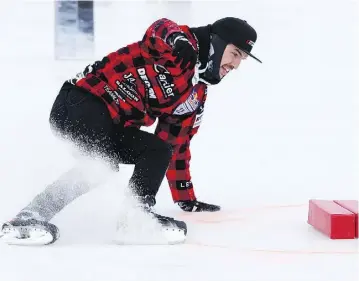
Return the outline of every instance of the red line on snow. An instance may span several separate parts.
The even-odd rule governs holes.
[[[290,250],[260,249],[256,249],[233,247],[234,246],[224,245],[205,244],[198,242],[188,242],[190,243],[186,243],[186,245],[196,246],[200,247],[217,248],[235,251],[244,252],[253,252],[269,254],[296,254],[313,255],[334,254],[353,254],[358,255],[359,251],[321,251],[299,250]]]

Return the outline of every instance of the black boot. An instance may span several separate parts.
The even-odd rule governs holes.
[[[184,211],[189,212],[213,212],[220,211],[220,206],[215,205],[202,202],[195,200],[191,201],[179,201],[178,204],[180,208]]]
[[[59,237],[59,229],[55,225],[48,222],[34,219],[26,219],[16,218],[12,220],[3,224],[0,237],[5,241],[5,243],[17,245],[46,245],[54,243]]]
[[[142,209],[146,212],[147,212],[153,216],[163,227],[167,229],[169,228],[173,229],[177,229],[183,231],[186,236],[187,232],[187,227],[186,223],[182,221],[176,220],[173,218],[157,214],[153,209],[153,207],[156,203],[155,197],[151,196],[146,196],[144,197],[137,197],[137,198],[140,203]]]

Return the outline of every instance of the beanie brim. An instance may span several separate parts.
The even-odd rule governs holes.
[[[245,51],[246,50],[241,49],[241,51],[245,52],[247,55],[253,58],[260,63],[262,63],[262,61],[260,60],[255,56],[249,52]]]

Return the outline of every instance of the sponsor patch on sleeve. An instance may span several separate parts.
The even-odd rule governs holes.
[[[197,114],[196,115],[195,120],[193,126],[193,128],[195,128],[199,126],[200,126],[201,123],[203,118],[204,112],[202,111],[201,113]]]
[[[194,112],[198,107],[200,103],[199,98],[198,100],[198,95],[196,91],[192,91],[192,92],[185,102],[181,103],[183,104],[178,105],[173,114],[176,115],[182,115]]]

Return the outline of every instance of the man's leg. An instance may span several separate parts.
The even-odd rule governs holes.
[[[130,180],[130,189],[136,197],[151,197],[153,201],[164,178],[172,153],[171,146],[152,134],[142,131],[137,128],[124,128],[120,125],[113,124],[106,107],[98,98],[90,94],[75,90],[65,89],[57,98],[51,112],[50,120],[55,132],[74,141],[84,153],[93,153],[104,156],[108,165],[114,169],[118,168],[118,163],[135,164],[134,172]],[[88,167],[82,167],[80,160],[78,166],[66,173],[53,183],[46,187],[44,191],[38,195],[16,217],[26,217],[30,216],[49,221],[68,204],[98,184],[97,180],[102,176],[96,176],[93,180],[89,181],[89,172],[85,173]]]
[[[147,196],[149,195],[155,197],[163,180],[172,156],[172,147],[155,135],[135,128],[120,128],[114,131],[115,149],[118,156],[118,162],[126,164],[135,164],[134,172],[130,180],[130,186],[135,196]]]
[[[116,146],[119,157],[121,163],[135,164],[134,172],[130,180],[129,188],[135,199],[137,207],[153,218],[155,222],[162,226],[163,236],[169,243],[179,243],[184,241],[187,233],[187,227],[185,222],[176,220],[173,218],[157,214],[152,207],[156,204],[156,196],[166,173],[172,154],[172,147],[167,143],[162,140],[155,135],[135,128],[124,128],[115,131],[114,139],[117,139]],[[128,213],[127,207],[119,222],[119,233],[128,235],[129,228],[131,229],[134,224],[134,236],[138,236],[139,232],[144,231],[147,227],[136,229],[136,221],[130,221],[138,217],[133,218],[133,212]],[[140,222],[141,215],[138,213]],[[148,231],[153,232],[149,228]]]
[[[73,201],[82,195],[88,192],[93,188],[97,186],[98,182],[91,182],[86,173],[81,166],[77,166],[61,175],[58,179],[48,186],[40,193],[24,208],[16,215],[16,218],[23,219],[33,218],[39,220],[49,222],[52,218]]]
[[[86,158],[86,154],[91,154],[95,150],[97,155],[105,156],[105,161],[108,166],[115,167],[115,154],[114,147],[111,142],[111,132],[113,123],[105,105],[96,97],[75,88],[65,86],[61,90],[55,101],[50,114],[50,122],[52,127],[56,134],[69,139],[75,143],[81,150],[81,159],[88,160],[85,166],[79,160],[77,166],[64,174],[58,180],[46,187],[46,189],[35,197],[12,221],[4,224],[3,230],[28,233],[31,225],[37,232],[39,228],[51,232],[52,240],[45,240],[50,243],[54,242],[58,236],[58,231],[57,227],[49,223],[52,218],[75,199],[87,192],[92,188],[100,183],[99,179],[104,178],[109,174],[103,169],[95,169],[96,172],[104,172],[99,176],[91,177],[91,164],[89,167],[88,162],[95,163],[97,167],[104,167],[103,163],[97,165],[95,160]],[[100,160],[96,162],[104,162]]]

